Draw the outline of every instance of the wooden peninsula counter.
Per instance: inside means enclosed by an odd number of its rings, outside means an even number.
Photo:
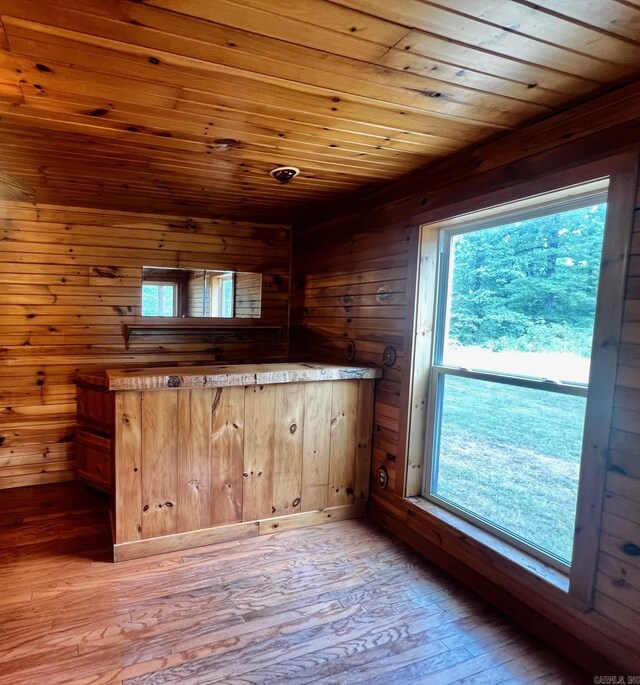
[[[368,495],[373,405],[373,380],[381,375],[379,369],[322,364],[279,364],[109,370],[102,374],[81,374],[78,378],[78,477],[112,493],[114,556],[116,561],[362,515]]]

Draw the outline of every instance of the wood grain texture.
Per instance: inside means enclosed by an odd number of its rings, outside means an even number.
[[[304,419],[307,409],[305,405],[305,383],[276,385],[275,406],[275,426],[274,443],[273,514],[278,516],[296,513],[301,511],[303,457]],[[311,405],[307,410],[311,412],[315,410]]]
[[[329,482],[331,407],[332,388],[330,384],[320,383],[316,384],[306,384],[304,390],[304,402],[307,409],[304,416],[303,435],[302,476],[302,511],[308,511],[325,508],[328,503],[328,491],[326,486]]]
[[[354,502],[368,502],[371,465],[372,441],[374,406],[374,385],[369,382],[358,382],[357,414],[355,459],[354,488]]]
[[[411,405],[420,413],[424,395],[418,387],[412,396],[412,368],[424,369],[424,357],[413,359],[414,336],[430,337],[429,323],[414,320],[415,273],[418,261],[411,253],[411,241],[420,225],[507,202],[528,184],[539,183],[538,192],[552,191],[541,182],[546,178],[558,188],[576,183],[576,174],[608,175],[607,165],[615,164],[618,173],[632,172],[638,157],[638,105],[631,88],[626,94],[609,95],[597,102],[494,142],[369,196],[368,203],[352,204],[328,218],[316,218],[298,226],[294,243],[294,349],[300,354],[313,349],[314,360],[336,361],[343,358],[346,339],[354,340],[358,362],[379,360],[386,345],[396,348],[398,361],[376,381],[372,473],[383,465],[389,474],[389,486],[383,494],[374,483],[373,515],[378,515],[385,500],[384,523],[396,534],[403,530],[406,507],[402,495],[418,493],[421,479],[415,464],[420,454],[407,454],[407,432],[414,430],[403,415]],[[499,574],[525,602],[586,642],[632,670],[637,669],[637,643],[639,591],[634,583],[627,583],[623,569],[635,568],[639,532],[638,420],[640,397],[640,309],[639,305],[640,240],[634,239],[626,262],[627,284],[615,396],[607,448],[608,460],[602,507],[604,527],[595,542],[600,568],[595,584],[593,612],[577,611],[567,596],[559,595],[551,601],[529,583],[529,575],[513,565],[500,570]],[[498,557],[485,564],[471,541],[457,536],[447,553],[493,580],[498,576]],[[424,520],[411,534],[417,546],[421,537],[429,540],[428,553],[436,559],[436,549],[447,544],[431,536],[432,520]],[[602,571],[603,559],[614,558],[623,565],[615,573]],[[640,192],[636,198],[635,233],[640,229]],[[617,220],[616,230],[628,231],[630,216]],[[365,293],[377,299],[361,305],[358,299]],[[403,296],[395,302],[385,298],[387,292]],[[623,589],[612,598],[615,581]],[[611,257],[618,262],[623,252]]]
[[[329,506],[336,506],[354,503],[355,481],[355,471],[357,434],[358,392],[358,384],[346,381],[337,381],[332,384],[331,423],[329,465],[329,485],[328,502]]]
[[[214,490],[212,480],[212,466],[214,462],[211,455],[212,443],[212,406],[213,390],[195,390],[177,393],[177,448],[175,456],[177,460],[177,515],[176,530],[191,530],[208,527],[212,522],[212,494]]]
[[[269,535],[276,532],[311,527],[335,521],[363,518],[366,510],[366,502],[350,505],[331,507],[320,510],[271,517],[187,531],[140,540],[136,540],[114,545],[113,550],[114,561],[118,562],[144,558],[168,552],[184,550],[262,535]]]
[[[113,473],[113,462],[112,443],[110,438],[79,429],[75,433],[76,451],[76,474],[79,479],[83,480],[108,493],[113,493],[112,477]]]
[[[108,391],[116,396],[116,423],[106,429],[115,438],[115,449],[124,451],[115,455],[116,489],[114,504],[117,524],[114,552],[119,560],[207,543],[273,530],[305,526],[364,514],[367,502],[373,408],[373,379],[202,388],[181,388],[147,391]],[[98,445],[111,440],[87,433]]]
[[[150,538],[177,532],[178,526],[178,470],[180,462],[178,456],[179,434],[182,425],[178,401],[179,393],[168,391],[142,393],[142,450],[141,469],[142,538]]]
[[[211,448],[210,453],[212,477],[212,501],[211,524],[224,524],[242,521],[243,499],[244,438],[245,402],[245,391],[243,387],[231,387],[229,388],[217,388],[212,391],[211,412]]]
[[[582,455],[572,559],[571,592],[576,599],[581,598],[589,607],[593,602],[599,554],[602,510],[609,457],[610,426],[614,423],[613,411],[621,327],[624,309],[629,307],[624,286],[632,243],[632,228],[634,223],[638,185],[638,166],[623,174],[616,174],[612,179],[607,198],[607,215],[599,289],[608,294],[605,301],[599,302],[595,316],[591,364],[594,369],[590,372],[589,386],[598,390],[587,404],[584,441],[586,445]],[[626,535],[633,538],[638,533],[626,530]]]
[[[114,367],[166,366],[181,367],[216,362],[235,363],[284,360],[286,354],[289,278],[289,230],[281,226],[204,220],[174,216],[155,216],[73,208],[0,202],[0,340],[0,489],[28,483],[73,477],[75,450],[73,435],[76,407],[75,375],[79,372],[90,373]],[[162,335],[150,335],[125,343],[121,326],[134,323],[140,313],[142,266],[185,266],[193,263],[210,267],[219,263],[230,269],[256,269],[263,273],[262,324],[277,327],[267,338],[249,330],[241,336],[210,337],[206,331],[189,333],[165,328]],[[85,407],[78,407],[81,421],[102,432],[106,428],[99,415],[88,416]],[[94,396],[91,402],[93,410],[101,412]]]
[[[274,512],[273,495],[274,484],[275,420],[277,386],[267,385],[248,387],[245,391],[245,456],[243,476],[243,520],[253,520],[268,517]]]
[[[108,389],[117,391],[126,390],[154,390],[166,388],[228,387],[233,386],[256,386],[320,381],[324,382],[345,379],[374,379],[380,376],[380,369],[371,367],[329,364],[279,362],[281,363],[259,364],[224,365],[189,367],[128,369],[108,369],[106,373]]]
[[[13,524],[0,540],[2,601],[0,658],[2,685],[21,683],[101,683],[105,685],[216,682],[275,683],[404,683],[421,678],[446,683],[467,679],[477,682],[586,682],[590,677],[544,646],[467,589],[369,522],[349,521],[249,538],[117,564],[109,563],[107,502],[75,483],[5,491],[0,502],[0,518]]]
[[[576,103],[639,77],[638,6],[616,2],[547,4],[487,2],[405,2],[397,7],[381,0],[311,0],[271,3],[264,0],[176,0],[85,2],[81,9],[66,0],[53,0],[44,6],[34,0],[5,0],[0,11],[0,68],[3,74],[0,94],[3,170],[0,186],[2,197],[135,210],[258,219],[304,217],[310,205],[320,206],[340,195],[366,192],[498,134],[547,117]],[[276,186],[267,172],[282,164],[295,164],[303,171],[289,186]]]
[[[115,418],[116,426],[113,433],[113,439],[115,443],[114,454],[114,483],[115,487],[113,504],[115,515],[115,523],[114,542],[142,539],[142,486],[141,482],[142,452],[142,397],[140,393],[127,392],[119,394],[115,399]]]

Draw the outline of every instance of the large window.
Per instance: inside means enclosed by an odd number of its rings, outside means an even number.
[[[594,326],[606,212],[606,184],[599,183],[572,190],[569,196],[550,196],[504,212],[472,216],[440,226],[436,320],[430,380],[424,496],[561,568],[568,569],[571,562]]]

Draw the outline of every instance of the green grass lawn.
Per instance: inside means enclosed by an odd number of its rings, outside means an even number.
[[[452,376],[446,376],[443,406],[438,483],[435,490],[437,494],[568,561],[571,555],[585,406],[584,398]]]

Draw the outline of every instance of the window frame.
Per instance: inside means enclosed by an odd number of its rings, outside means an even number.
[[[160,280],[155,280],[151,281],[142,281],[142,287],[147,286],[152,286],[158,288],[167,287],[171,287],[173,291],[173,312],[169,315],[158,315],[154,318],[159,318],[163,319],[168,318],[174,318],[177,316],[178,306],[178,299],[180,291],[180,285],[178,282],[167,280],[164,281]],[[141,307],[141,315],[147,318],[153,318],[153,315],[143,315]]]
[[[141,277],[142,278],[141,285],[170,285],[174,286],[174,313],[170,316],[155,317],[148,315],[143,315],[141,306],[140,313],[141,318],[147,321],[153,318],[158,318],[164,320],[175,318],[183,318],[187,316],[188,312],[188,286],[186,274],[182,273],[182,269],[178,269],[159,267],[147,267],[143,266]]]
[[[448,375],[495,383],[587,398],[588,388],[587,384],[565,382],[559,383],[543,378],[452,366],[444,363],[443,358],[448,317],[451,270],[452,242],[456,236],[560,213],[607,202],[608,180],[583,186],[583,191],[564,199],[554,199],[559,193],[554,193],[534,206],[510,211],[497,211],[489,217],[478,219],[473,215],[467,221],[449,226],[447,221],[437,223],[439,249],[438,254],[435,321],[431,360],[427,424],[425,442],[425,467],[422,496],[539,559],[562,572],[569,573],[570,564],[499,525],[452,503],[430,491],[438,469],[437,456],[445,380]],[[583,433],[583,443],[587,436]]]
[[[236,272],[228,271],[230,272],[215,272],[207,275],[208,279],[208,295],[205,296],[207,300],[209,315],[212,318],[219,318],[226,319],[235,318],[235,290]],[[224,306],[224,300],[223,285],[226,281],[231,283],[231,291],[232,304],[230,316],[224,316],[223,310]]]
[[[235,317],[235,284],[236,276],[234,271],[223,275],[219,276],[219,291],[220,295],[219,302],[219,315],[224,318],[232,318]],[[224,289],[225,283],[230,283],[231,291],[231,310],[229,316],[225,317],[224,312],[225,299],[224,294]]]
[[[590,162],[535,174],[529,168],[529,180],[506,179],[492,190],[435,203],[421,214],[413,249],[415,271],[411,272],[409,286],[413,307],[406,326],[411,338],[411,362],[403,375],[409,388],[401,424],[401,435],[406,451],[398,485],[400,495],[434,522],[449,528],[456,539],[469,537],[485,547],[496,563],[506,563],[513,577],[534,588],[541,579],[566,593],[572,604],[584,611],[592,606],[599,548],[599,539],[607,464],[608,441],[612,415],[626,279],[638,180],[638,158],[634,150],[625,150],[615,155],[601,157]],[[608,203],[599,288],[608,295],[597,303],[593,343],[590,390],[597,398],[592,404],[598,413],[594,439],[581,463],[572,566],[568,577],[514,547],[510,553],[511,545],[479,528],[473,535],[474,525],[422,497],[423,469],[433,332],[438,241],[433,225],[443,221],[460,222],[468,220],[469,214],[486,215],[537,202],[540,195],[570,191],[577,186],[603,179],[609,180]]]

